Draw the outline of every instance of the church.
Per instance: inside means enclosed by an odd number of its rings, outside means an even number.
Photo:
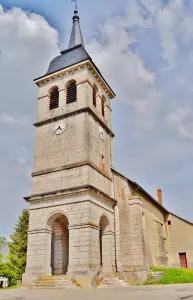
[[[162,191],[158,190],[158,199],[155,199],[137,183],[126,177],[113,168],[112,143],[114,135],[111,125],[111,101],[115,98],[115,94],[85,49],[77,7],[74,12],[72,30],[68,47],[52,60],[46,74],[34,80],[39,92],[37,101],[38,105],[37,118],[35,125],[35,136],[34,165],[32,173],[32,186],[31,195],[24,198],[30,204],[30,215],[28,235],[27,266],[23,278],[23,285],[35,285],[41,277],[66,276],[72,280],[86,281],[90,284],[99,276],[122,274],[126,274],[127,279],[134,278],[136,283],[145,283],[151,266],[165,266],[172,267],[193,268],[193,224],[171,213],[163,206]]]

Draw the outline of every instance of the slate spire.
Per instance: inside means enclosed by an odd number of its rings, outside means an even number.
[[[73,25],[72,29],[69,43],[68,47],[69,49],[74,47],[80,44],[84,47],[84,43],[82,34],[80,26],[80,21],[79,23],[80,18],[79,18],[77,6],[76,7],[74,11],[74,15],[72,19],[73,19]]]

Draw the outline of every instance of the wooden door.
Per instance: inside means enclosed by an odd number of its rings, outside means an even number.
[[[179,255],[181,268],[187,268],[187,260],[186,253],[180,253]]]

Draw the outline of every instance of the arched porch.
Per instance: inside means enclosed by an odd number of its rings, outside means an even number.
[[[48,224],[51,231],[51,237],[50,235],[51,240],[50,259],[50,263],[52,275],[61,275],[66,274],[68,270],[69,260],[69,232],[68,227],[69,223],[67,218],[64,214],[60,213],[56,213],[49,219]]]

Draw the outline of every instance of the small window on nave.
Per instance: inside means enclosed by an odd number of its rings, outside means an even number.
[[[50,101],[49,104],[49,110],[51,110],[59,107],[59,88],[56,86],[55,86],[51,88],[49,94]]]
[[[96,108],[97,106],[97,88],[95,84],[93,87],[93,104]]]
[[[67,85],[67,98],[66,103],[69,104],[77,101],[77,88],[76,81],[70,81]]]

